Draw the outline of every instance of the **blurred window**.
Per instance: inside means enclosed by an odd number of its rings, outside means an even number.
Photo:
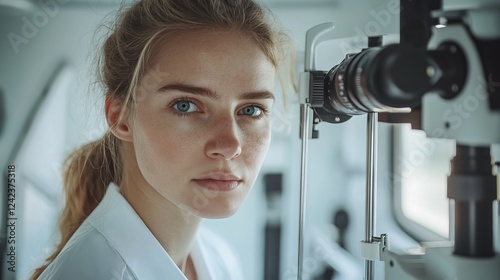
[[[449,201],[447,197],[447,177],[450,172],[450,162],[455,153],[455,141],[446,139],[435,139],[427,138],[424,132],[420,130],[412,130],[410,125],[395,125],[393,129],[394,152],[393,157],[393,173],[389,176],[393,179],[395,210],[397,219],[404,229],[419,241],[431,241],[449,239]]]

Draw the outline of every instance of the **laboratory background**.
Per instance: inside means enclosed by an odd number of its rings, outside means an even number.
[[[437,34],[417,53],[427,55],[426,50],[455,44],[464,59],[463,66],[453,59],[443,63],[441,57],[456,55],[452,48],[440,50],[444,53],[425,56],[436,62],[436,68],[426,68],[429,76],[441,70],[448,79],[447,73],[462,72],[460,82],[439,81],[439,85],[449,82],[456,96],[444,98],[430,93],[420,96],[418,125],[404,121],[370,120],[377,113],[357,112],[340,121],[325,121],[309,97],[311,70],[322,71],[319,85],[323,87],[323,76],[346,58],[367,49],[370,43],[382,48],[400,41],[400,16],[403,11],[399,0],[262,0],[293,40],[295,50],[292,81],[285,79],[276,83],[277,100],[272,115],[272,143],[256,183],[240,210],[233,217],[217,220],[205,220],[203,224],[224,238],[234,248],[247,280],[302,279],[500,279],[500,238],[498,178],[495,163],[500,162],[500,77],[498,69],[500,44],[500,3],[496,1],[437,1],[441,12],[428,29]],[[44,261],[58,239],[57,220],[63,202],[61,167],[67,154],[81,145],[102,136],[107,127],[103,114],[103,100],[95,75],[95,60],[107,26],[114,20],[116,11],[131,1],[116,0],[0,0],[0,166],[3,172],[0,187],[0,280],[27,280],[32,271]],[[463,148],[469,162],[474,160],[468,151],[482,153],[490,174],[468,175],[469,184],[477,185],[473,190],[457,176],[451,175],[454,156]],[[486,205],[486,210],[467,208],[470,225],[458,225],[454,221],[459,212],[456,201],[471,207]],[[457,238],[468,239],[469,252],[456,252]],[[367,206],[372,212],[371,236],[367,236],[367,213]],[[370,204],[367,198],[368,184],[376,186]],[[460,190],[450,192],[449,181],[459,181]],[[375,141],[370,147],[370,126],[376,128]],[[416,66],[408,59],[401,72]],[[15,184],[8,184],[9,174],[15,174]],[[489,244],[476,244],[478,237]]]

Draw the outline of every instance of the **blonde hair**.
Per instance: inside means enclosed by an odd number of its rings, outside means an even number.
[[[119,100],[123,109],[131,108],[136,100],[139,83],[151,66],[151,60],[160,41],[188,30],[228,28],[237,30],[251,37],[276,68],[285,56],[287,48],[291,46],[291,40],[276,24],[270,17],[270,13],[253,0],[143,0],[137,2],[121,13],[104,44],[100,61],[100,79],[106,91],[106,98],[115,98]],[[73,152],[66,158],[63,180],[66,203],[59,220],[61,239],[54,251],[46,260],[45,264],[35,270],[31,279],[37,279],[50,263],[54,260],[77,229],[101,201],[108,185],[113,182],[120,186],[123,165],[120,155],[120,142],[109,130],[102,138],[87,144]],[[127,110],[123,110],[119,117],[122,118]]]

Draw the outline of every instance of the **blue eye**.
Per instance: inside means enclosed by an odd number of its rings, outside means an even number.
[[[257,117],[262,115],[263,114],[263,110],[257,106],[253,105],[245,107],[241,110],[241,114],[253,117]]]
[[[175,109],[183,113],[188,113],[195,112],[199,109],[198,108],[193,102],[187,101],[177,101],[173,106]]]

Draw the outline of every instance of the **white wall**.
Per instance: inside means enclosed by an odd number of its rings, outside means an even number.
[[[56,225],[61,203],[61,164],[68,152],[79,145],[97,137],[100,131],[99,118],[93,118],[102,114],[100,109],[88,110],[102,103],[89,98],[89,95],[99,96],[100,92],[93,92],[89,85],[95,79],[90,72],[95,44],[93,40],[94,31],[99,21],[111,10],[112,6],[77,5],[66,1],[52,2],[57,5],[44,6],[35,1],[31,2],[15,0],[13,5],[5,5],[0,0],[0,62],[0,87],[4,94],[5,107],[1,109],[6,117],[6,123],[0,139],[1,165],[3,170],[7,170],[7,164],[14,164],[16,168],[16,228],[15,232],[16,244],[16,263],[17,279],[26,279],[33,268],[41,263],[58,237]],[[2,256],[2,270],[1,279],[16,279],[16,274],[7,271],[6,252]],[[53,82],[59,78],[64,68],[67,78],[55,89]],[[2,197],[0,204],[3,218],[7,208]],[[8,193],[4,188],[2,179],[2,193]],[[6,231],[2,222],[2,232]]]

